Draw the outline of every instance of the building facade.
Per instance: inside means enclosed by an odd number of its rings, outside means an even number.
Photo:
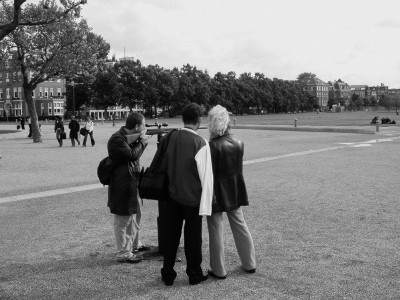
[[[29,114],[23,89],[23,80],[21,71],[18,68],[14,69],[9,66],[6,61],[0,62],[0,117],[13,117],[28,116]],[[65,79],[60,79],[52,81],[46,81],[38,84],[32,94],[38,116],[44,118],[48,117],[50,118],[58,115],[63,116],[66,102],[65,95]],[[29,74],[28,80],[30,80],[31,74]]]
[[[329,84],[324,82],[315,76],[310,78],[305,82],[307,86],[308,91],[313,94],[318,98],[319,105],[321,110],[325,110],[328,108],[329,90]]]
[[[333,100],[335,103],[347,105],[351,96],[351,90],[350,85],[344,82],[340,79],[331,83],[333,82],[330,82],[329,89],[329,99]]]

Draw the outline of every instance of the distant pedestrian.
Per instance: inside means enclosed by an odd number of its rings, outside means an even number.
[[[71,120],[68,126],[70,130],[70,137],[72,145],[72,147],[75,147],[75,139],[77,142],[79,147],[80,144],[79,137],[80,124],[75,120],[75,116],[73,116],[72,115]]]
[[[23,130],[25,130],[25,118],[23,115],[20,119],[20,123],[22,131]]]
[[[214,193],[216,202],[212,208],[212,215],[207,218],[209,234],[210,262],[211,269],[207,273],[217,279],[225,279],[227,274],[225,263],[223,230],[223,212],[226,212],[235,243],[241,262],[243,270],[248,273],[254,273],[256,270],[255,250],[252,238],[244,218],[241,206],[248,206],[248,198],[245,184],[243,176],[243,162],[244,146],[243,142],[233,138],[229,131],[231,126],[228,111],[223,107],[218,105],[210,110],[208,117],[208,124],[210,135],[210,139],[209,143],[213,168],[214,182]]]
[[[31,118],[29,115],[26,120],[26,124],[27,123],[29,127],[29,131],[28,138],[32,138],[32,131]]]
[[[59,144],[59,147],[62,147],[63,145],[63,139],[61,137],[61,133],[65,132],[64,131],[64,127],[63,122],[60,116],[56,116],[55,119],[55,124],[54,129],[56,134],[56,138]]]
[[[86,117],[85,127],[86,131],[83,142],[83,147],[86,147],[86,143],[88,135],[90,135],[91,143],[92,147],[93,146],[95,145],[95,141],[93,137],[93,123],[90,117]]]

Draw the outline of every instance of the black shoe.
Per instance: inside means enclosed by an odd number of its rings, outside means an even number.
[[[151,247],[149,246],[142,245],[142,246],[133,250],[132,252],[136,253],[138,252],[142,252],[151,250]]]
[[[226,275],[224,276],[218,276],[215,274],[214,274],[212,270],[208,270],[208,276],[209,274],[212,278],[213,277],[217,279],[221,279],[220,280],[226,279]]]
[[[123,263],[137,263],[141,262],[143,258],[140,256],[132,256],[131,258],[118,260],[118,262]]]
[[[256,272],[256,271],[255,267],[254,269],[247,270],[243,270],[247,273],[252,274]]]
[[[166,286],[172,286],[177,275],[176,271],[172,269],[173,270],[167,271],[163,268],[162,267],[161,272],[162,280]]]
[[[174,279],[168,278],[166,278],[162,277],[162,280],[166,286],[172,286],[174,282]]]
[[[199,277],[194,277],[190,278],[189,276],[189,284],[192,285],[196,285],[208,279],[208,275],[202,275]]]

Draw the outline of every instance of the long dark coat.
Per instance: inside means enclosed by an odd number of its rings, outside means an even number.
[[[80,126],[79,122],[75,120],[71,120],[69,124],[70,133],[69,135],[71,139],[78,139],[78,135],[80,128]]]
[[[129,215],[137,213],[138,194],[137,183],[137,176],[140,170],[139,159],[147,145],[147,141],[139,139],[130,145],[127,143],[126,132],[123,126],[119,131],[113,134],[109,140],[107,145],[109,157],[116,162],[116,167],[111,178],[111,182],[108,188],[108,205],[111,213],[121,215]]]
[[[244,146],[243,142],[234,138],[228,132],[225,135],[212,139],[209,143],[213,168],[214,180],[214,192],[216,204],[213,204],[212,213],[221,212],[225,212],[237,209],[238,207],[248,205],[248,197],[243,175],[243,162]]]

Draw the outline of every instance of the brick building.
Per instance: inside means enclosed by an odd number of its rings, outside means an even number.
[[[339,80],[332,82],[334,83],[330,82],[329,89],[329,99],[331,99],[336,103],[341,103],[348,104],[348,102],[351,96],[351,90],[350,85],[344,82],[340,79]]]
[[[328,105],[329,93],[329,84],[324,82],[318,78],[314,76],[307,79],[305,83],[307,86],[308,91],[313,94],[318,98],[319,105],[321,110],[326,110]]]
[[[5,60],[0,63],[0,117],[12,117],[27,116],[29,114],[23,90],[23,84],[22,73],[18,68],[12,69]],[[65,79],[59,79],[52,81],[47,81],[40,83],[32,93],[38,117],[53,117],[57,115],[63,116],[66,99],[65,101]]]

